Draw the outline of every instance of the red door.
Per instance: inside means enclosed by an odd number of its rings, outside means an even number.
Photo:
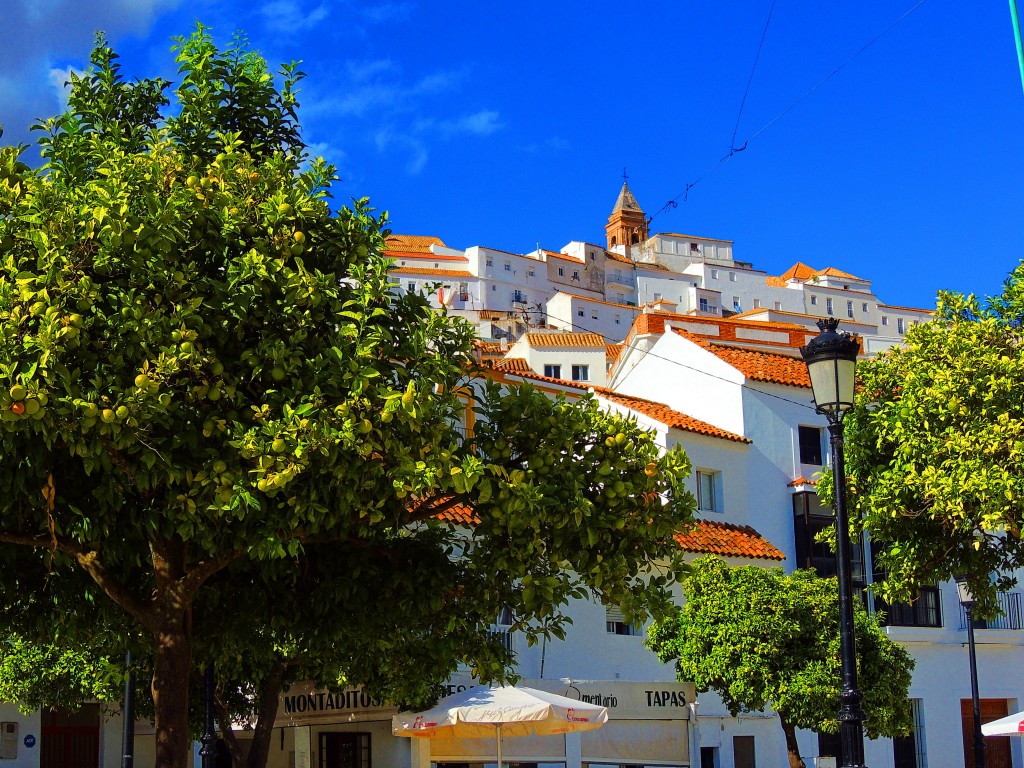
[[[40,744],[40,768],[99,768],[99,733],[98,712],[95,718],[83,708],[82,712],[69,714],[53,711],[43,713]]]

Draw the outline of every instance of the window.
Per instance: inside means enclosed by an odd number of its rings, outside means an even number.
[[[700,311],[704,311],[705,312],[709,311],[709,304],[707,298],[701,297],[699,300],[699,307]]]
[[[535,269],[534,267],[530,267],[528,271],[528,276],[531,277],[535,276]]]
[[[720,279],[719,278],[719,270],[715,269],[711,269],[711,279],[716,280]]]
[[[407,281],[407,292],[412,293],[416,292],[416,281]]]
[[[697,493],[698,511],[705,511],[716,512],[720,511],[718,500],[718,490],[717,486],[720,473],[706,470],[698,470],[696,474],[697,486]]]
[[[823,431],[821,428],[810,426],[798,426],[798,435],[800,459],[800,464],[822,465],[822,441]]]
[[[811,295],[810,300],[810,302],[812,306],[816,306],[818,304],[817,297],[816,295]]]
[[[558,276],[563,277],[564,277],[564,268],[560,267],[557,268]]]
[[[489,267],[493,266],[493,259],[487,257],[486,262],[486,266]]]
[[[552,378],[561,378],[561,368],[559,364],[544,364],[544,376]]]
[[[514,623],[514,617],[511,609],[507,606],[503,606],[499,612],[495,622],[492,626],[491,634],[499,638],[506,650],[513,651],[512,627]]]
[[[778,311],[782,309],[782,305],[780,301],[775,301],[774,304],[774,308],[777,312]]]
[[[868,304],[869,303],[866,302],[862,303],[862,312],[867,314],[868,310]]]
[[[579,308],[577,311],[577,315],[580,317],[584,317],[585,313],[583,308]]]
[[[491,292],[496,291],[496,285],[491,285]]]
[[[642,626],[634,624],[630,624],[626,623],[622,610],[616,607],[606,607],[606,632],[610,634],[629,636],[638,636],[642,634]]]
[[[741,311],[740,298],[737,296],[733,296],[733,307],[735,311],[739,312]]]
[[[468,283],[459,283],[459,290],[460,300],[465,301],[469,300]]]
[[[589,365],[571,365],[571,377],[573,381],[589,381]]]
[[[795,567],[814,570],[819,576],[826,577],[836,576],[836,558],[828,543],[817,541],[817,535],[822,531],[835,525],[832,510],[822,505],[816,493],[805,491],[793,494],[795,547],[796,553]],[[854,589],[858,591],[863,590],[866,584],[864,549],[859,540],[851,540],[851,573]]]
[[[6,722],[0,722],[0,760],[16,760],[18,756],[18,722],[8,721]]]
[[[699,253],[700,252],[700,248],[699,244],[695,243],[690,243],[690,251],[693,252]]]
[[[826,311],[828,315],[833,315],[833,301],[830,297],[826,299]]]
[[[596,257],[594,251],[590,251],[588,252],[590,260],[592,261],[596,260]]]
[[[884,326],[888,326],[888,317],[886,316],[882,316],[881,319],[881,325]]]
[[[572,275],[572,279],[575,280],[579,280],[579,274],[578,270],[574,270]]]
[[[511,264],[509,261],[505,261],[504,264],[504,271],[509,272],[513,271],[512,270]]]
[[[653,301],[657,302],[661,300],[663,295],[659,292],[654,292],[653,295]]]
[[[729,272],[729,281],[734,282],[738,281],[737,280],[737,276],[735,272]]]
[[[598,319],[598,314],[597,310],[591,310],[591,317],[594,321]]]
[[[905,322],[903,318],[897,318],[897,331],[900,335],[905,333]]]
[[[617,325],[621,324],[621,316],[617,313],[614,317],[614,321]]]
[[[513,292],[513,299],[512,299],[514,303],[526,303],[525,295],[518,289]]]
[[[893,746],[894,768],[927,768],[925,744],[925,730],[922,704],[921,699],[911,699],[911,703],[913,723],[913,733],[907,736],[893,738]]]
[[[753,299],[753,308],[758,309],[756,308],[761,308],[761,300],[759,299]]]
[[[852,319],[855,315],[854,314],[854,305],[853,301],[847,301],[847,316]]]
[[[888,604],[877,594],[873,594],[874,610],[882,615],[882,626],[931,627],[942,627],[941,602],[938,586],[931,585],[920,588],[914,598],[909,602]],[[879,583],[885,580],[886,572],[875,560],[876,551],[873,547],[871,554],[873,581]]]

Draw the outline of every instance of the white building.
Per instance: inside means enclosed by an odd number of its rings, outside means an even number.
[[[779,277],[768,274],[734,258],[732,241],[675,233],[648,234],[648,220],[627,184],[623,184],[606,226],[606,246],[574,240],[556,252],[539,248],[523,255],[477,246],[461,251],[447,247],[439,238],[398,235],[390,236],[386,253],[394,259],[396,282],[404,289],[439,284],[448,310],[464,316],[479,328],[482,338],[516,338],[530,330],[554,327],[567,331],[601,333],[609,344],[622,341],[640,307],[669,301],[678,314],[724,319],[739,314],[753,321],[787,320],[812,326],[815,319],[834,315],[862,337],[866,352],[880,351],[900,342],[908,327],[931,316],[929,310],[883,304],[873,292],[870,281],[830,266],[816,270],[799,261]]]

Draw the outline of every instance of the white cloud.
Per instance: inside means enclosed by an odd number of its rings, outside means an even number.
[[[67,72],[67,64],[84,65],[93,45],[95,32],[102,29],[112,41],[123,35],[145,36],[158,16],[177,7],[181,0],[93,0],[87,3],[80,0],[8,0],[3,3],[4,17],[0,30],[0,123],[6,127],[4,142],[28,141],[28,126],[39,118],[51,115],[63,107],[64,96],[54,99],[55,71]]]
[[[267,27],[280,33],[290,35],[310,30],[326,19],[330,13],[330,8],[325,1],[315,7],[309,8],[313,4],[299,0],[272,0],[260,7],[260,13]]]

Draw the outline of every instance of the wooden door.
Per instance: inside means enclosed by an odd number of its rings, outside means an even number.
[[[1012,768],[1010,737],[985,737],[985,758],[986,768]],[[973,707],[971,699],[961,699],[962,726],[965,768],[975,768],[973,739],[974,733]],[[1007,716],[1009,712],[1006,700],[998,699],[980,699],[979,704],[982,724]]]

